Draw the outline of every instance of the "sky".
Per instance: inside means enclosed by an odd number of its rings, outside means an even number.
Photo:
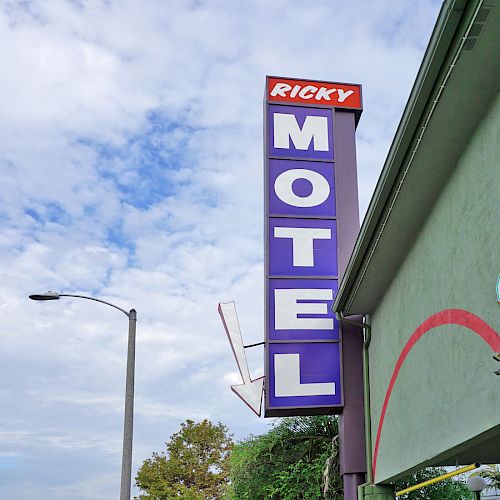
[[[265,74],[363,84],[364,111],[357,130],[357,146],[360,216],[364,215],[415,78],[441,5],[438,0],[349,0],[190,0],[0,0],[0,187],[0,285],[2,320],[0,327],[0,498],[8,500],[105,500],[119,496],[127,332],[127,318],[118,311],[92,301],[66,298],[52,302],[32,302],[27,295],[51,290],[64,293],[90,295],[138,311],[133,474],[154,451],[160,451],[184,419],[221,421],[239,439],[266,431],[271,422],[256,417],[228,388],[241,380],[217,311],[217,303],[235,300],[245,344],[263,341],[263,102]],[[262,347],[247,350],[252,377],[263,375]]]

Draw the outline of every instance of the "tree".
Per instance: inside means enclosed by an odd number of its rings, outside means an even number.
[[[338,423],[336,417],[319,416],[317,417],[298,417],[281,419],[270,431],[260,436],[251,436],[236,445],[231,456],[230,476],[231,482],[227,498],[241,500],[257,500],[261,499],[286,500],[315,499],[322,498],[342,498],[342,483],[339,475],[338,442]]]
[[[139,470],[136,479],[136,485],[146,493],[137,497],[141,499],[165,500],[175,498],[181,498],[185,500],[206,500],[223,498],[228,480],[229,458],[233,445],[232,440],[227,428],[222,423],[213,424],[206,419],[199,423],[188,419],[182,424],[180,430],[172,435],[166,445],[167,452],[158,453],[154,452],[152,458],[146,459]]]
[[[343,487],[339,467],[338,436],[338,422],[336,417],[319,416],[315,417],[299,417],[279,419],[271,430],[261,436],[252,436],[235,445],[230,462],[230,482],[227,498],[231,500],[307,500],[326,498],[340,500],[343,496]],[[401,498],[409,500],[468,500],[473,498],[463,481],[452,479],[448,479],[425,488],[408,494]],[[395,482],[396,491],[446,473],[444,469],[433,468],[420,471],[408,478]]]
[[[404,500],[471,500],[474,498],[472,492],[469,491],[464,481],[454,478],[450,478],[409,493],[400,497]],[[433,478],[448,472],[442,468],[427,468],[421,470],[409,477],[395,482],[395,490],[398,491]]]

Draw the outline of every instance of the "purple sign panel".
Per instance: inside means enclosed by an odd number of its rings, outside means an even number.
[[[267,189],[266,198],[266,390],[265,416],[273,416],[316,413],[325,407],[327,413],[342,405],[340,328],[332,311],[332,305],[338,286],[338,245],[334,155],[334,108],[266,103],[266,163],[265,172]]]
[[[314,159],[326,161],[333,161],[333,110],[326,108],[315,108],[296,106],[268,105],[267,113],[268,141],[268,152],[270,157],[302,159]]]
[[[284,218],[270,218],[269,219],[269,276],[337,277],[338,272],[337,259],[337,243],[336,220]]]
[[[275,343],[269,345],[268,351],[269,357],[269,407],[296,408],[307,406],[337,406],[342,404],[340,357],[340,343]]]
[[[268,180],[269,188],[268,197],[269,201],[268,208],[270,215],[284,215],[306,217],[335,217],[336,213],[335,201],[334,164],[325,162],[302,161],[270,159],[268,167]]]
[[[339,331],[337,322],[332,311],[332,304],[337,291],[337,280],[293,279],[270,279],[268,291],[268,340],[273,341],[295,340],[308,341],[331,340],[339,340]]]

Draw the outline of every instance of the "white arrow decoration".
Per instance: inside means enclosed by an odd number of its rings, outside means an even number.
[[[260,417],[261,413],[261,406],[263,389],[264,377],[251,380],[242,338],[234,302],[227,303],[219,303],[218,311],[220,315],[234,355],[241,375],[243,380],[243,384],[231,386],[231,390],[238,396]]]

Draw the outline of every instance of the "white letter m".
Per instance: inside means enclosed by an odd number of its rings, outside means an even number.
[[[290,149],[290,137],[296,149],[301,150],[307,150],[312,140],[314,150],[319,151],[329,151],[328,128],[328,122],[326,117],[316,116],[307,116],[301,130],[298,124],[296,118],[293,114],[274,113],[274,147],[282,149]]]

